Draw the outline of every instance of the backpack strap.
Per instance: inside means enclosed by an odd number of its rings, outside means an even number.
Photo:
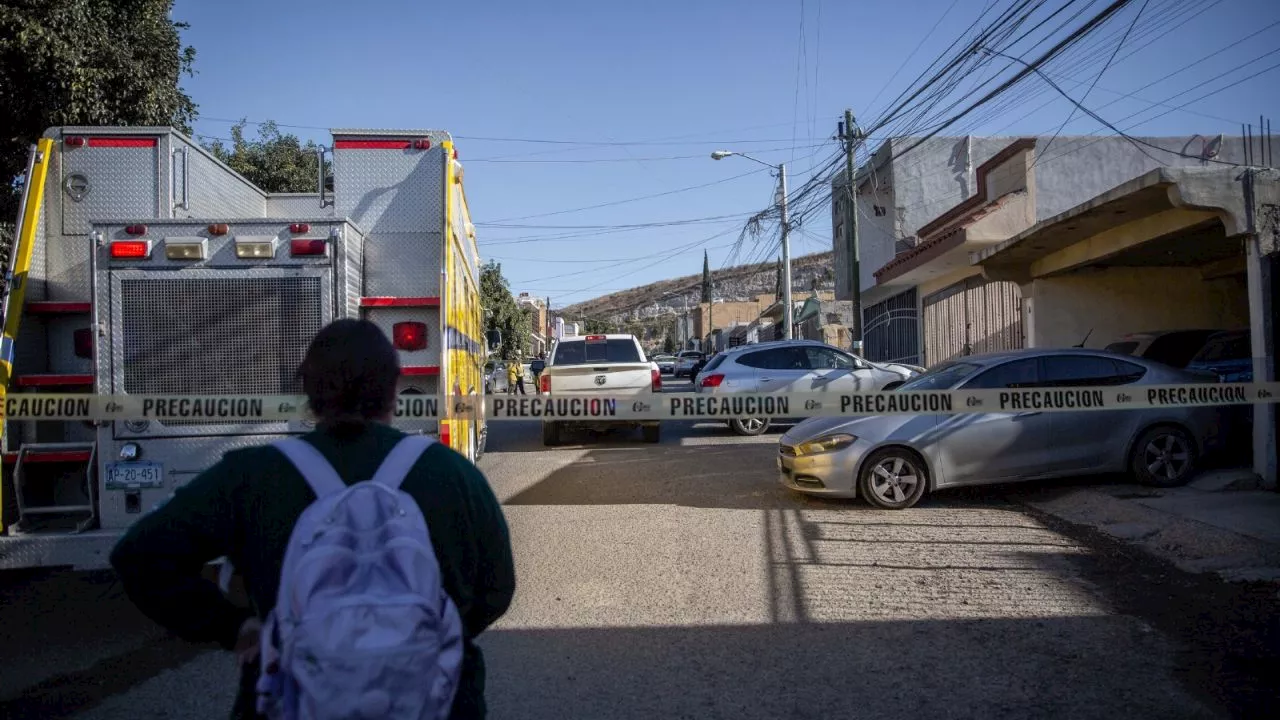
[[[311,444],[299,438],[287,438],[274,444],[296,467],[318,498],[346,490],[346,485],[325,457]]]
[[[372,482],[379,483],[392,489],[398,489],[423,452],[435,442],[432,438],[422,435],[406,435],[389,453],[373,477]]]

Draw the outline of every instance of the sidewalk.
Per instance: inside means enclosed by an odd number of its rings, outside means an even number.
[[[1071,485],[1018,489],[1010,498],[1072,523],[1089,526],[1114,537],[1131,542],[1150,553],[1170,561],[1183,570],[1197,573],[1212,572],[1229,581],[1263,581],[1280,583],[1280,493],[1245,488],[1255,487],[1253,475],[1240,471],[1221,470],[1207,472],[1182,488],[1158,489],[1133,484]]]

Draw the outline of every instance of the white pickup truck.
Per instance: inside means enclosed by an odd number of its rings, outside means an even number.
[[[551,395],[551,399],[580,397],[584,395],[647,396],[661,392],[661,374],[657,364],[648,360],[638,340],[630,334],[608,334],[563,338],[553,348],[540,377],[540,392]],[[579,421],[543,420],[543,445],[551,446],[559,444],[562,430],[571,427],[596,430],[641,426],[645,442],[660,442],[660,421],[609,421],[587,420]]]

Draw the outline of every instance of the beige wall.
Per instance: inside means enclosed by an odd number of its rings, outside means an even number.
[[[1081,272],[1035,280],[1023,288],[1024,318],[1029,347],[1068,347],[1078,344],[1089,334],[1086,347],[1101,348],[1125,333],[1171,329],[1244,327],[1248,324],[1248,302],[1244,277],[1232,277],[1204,282],[1196,268],[1116,268]]]

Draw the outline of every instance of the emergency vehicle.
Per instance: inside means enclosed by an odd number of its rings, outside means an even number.
[[[364,316],[381,326],[401,353],[400,406],[438,402],[439,420],[395,420],[406,431],[432,434],[474,461],[483,450],[486,434],[483,402],[451,406],[446,395],[483,394],[482,365],[488,354],[479,291],[480,260],[463,187],[463,171],[449,133],[433,131],[334,129],[332,147],[320,149],[315,193],[267,194],[184,135],[168,127],[60,127],[49,129],[32,149],[5,292],[0,387],[10,406],[24,393],[127,395],[300,395],[295,372],[314,333],[333,319]],[[230,450],[308,431],[307,420],[231,422],[211,416],[142,421],[4,421],[0,569],[42,566],[105,567],[111,546],[126,527]]]

